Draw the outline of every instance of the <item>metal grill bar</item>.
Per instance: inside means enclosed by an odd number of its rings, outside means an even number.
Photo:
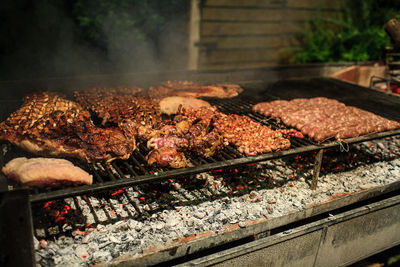
[[[147,172],[139,162],[138,162],[134,156],[130,157],[130,158],[134,163],[134,165],[138,167],[140,169],[143,174],[147,173]],[[143,157],[141,154],[139,155]],[[136,155],[136,152],[135,153]]]
[[[87,204],[88,204],[90,211],[94,218],[94,221],[97,223],[101,222],[100,221],[100,220],[97,215],[97,213],[96,213],[92,204],[90,200],[90,198],[88,198]]]

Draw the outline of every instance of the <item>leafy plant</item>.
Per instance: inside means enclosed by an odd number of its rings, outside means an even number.
[[[352,0],[344,2],[343,11],[343,15],[337,19],[331,19],[323,17],[321,13],[311,21],[301,36],[301,48],[294,56],[293,61],[296,63],[319,62],[348,61],[362,61],[377,60],[382,58],[385,46],[390,45],[390,40],[383,27],[388,20],[397,16],[397,12],[400,8],[400,4],[395,1],[374,0]]]
[[[124,42],[130,43],[134,41],[139,44],[145,41],[150,41],[156,44],[159,36],[170,21],[179,18],[185,18],[188,10],[188,1],[184,0],[82,0],[74,0],[72,6],[72,14],[78,25],[78,30],[83,38],[92,45],[105,49],[109,49],[111,44],[115,48],[122,47]]]

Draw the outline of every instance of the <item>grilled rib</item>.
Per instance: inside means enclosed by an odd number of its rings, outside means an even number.
[[[157,126],[161,120],[161,116],[157,101],[141,95],[142,89],[132,86],[133,87],[102,88],[93,88],[81,91],[74,92],[75,98],[79,104],[93,113],[100,119],[102,125],[106,125],[107,123],[117,125],[124,133],[141,138],[143,133]]]
[[[120,129],[114,127],[106,128],[99,128],[95,126],[91,119],[89,112],[85,110],[78,104],[72,101],[66,99],[55,93],[47,92],[33,94],[25,97],[22,106],[8,117],[4,122],[0,123],[0,140],[6,140],[26,150],[36,154],[47,156],[65,156],[78,158],[87,162],[98,161],[111,161],[117,158],[125,159],[129,157],[132,152],[136,147],[135,143],[135,139],[125,135]]]

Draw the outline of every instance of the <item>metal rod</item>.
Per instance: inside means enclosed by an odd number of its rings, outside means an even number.
[[[1,146],[0,155],[0,167],[3,167],[5,164],[4,160],[4,156],[3,152],[4,153],[3,151],[6,151],[7,147],[6,148],[6,144],[2,144]]]
[[[129,164],[125,161],[123,163],[126,168],[128,169],[132,176],[133,177],[138,176],[138,175]]]
[[[134,157],[134,156],[133,154],[130,158],[134,163],[143,173],[144,174],[148,173],[146,172],[148,171],[144,168],[143,167],[139,161]]]
[[[111,172],[113,171],[110,171],[110,167],[111,169],[113,168],[112,165],[108,164],[102,167],[106,170],[107,174],[108,172],[108,177],[110,177],[112,181],[116,181],[117,180],[116,176]]]
[[[320,172],[322,161],[323,153],[323,149],[320,149],[317,154],[315,158],[314,165],[312,182],[311,189],[314,190],[317,188],[317,185]]]
[[[112,162],[111,165],[117,172],[120,177],[122,178],[126,178],[126,176],[121,170],[115,163],[116,162]]]
[[[98,218],[97,213],[96,213],[94,208],[91,202],[90,197],[87,197],[87,201],[86,201],[90,210],[90,211],[93,216],[94,220],[96,224],[96,225],[100,223],[101,223],[100,219]]]

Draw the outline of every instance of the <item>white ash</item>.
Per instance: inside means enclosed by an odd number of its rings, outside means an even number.
[[[242,195],[228,197],[230,190],[222,177],[214,176],[207,173],[196,175],[195,179],[206,181],[205,186],[191,191],[186,189],[176,180],[171,181],[176,191],[167,192],[174,200],[172,209],[162,209],[143,220],[134,219],[138,214],[136,210],[129,202],[128,198],[140,207],[139,198],[144,194],[135,188],[130,187],[125,190],[126,194],[119,196],[118,200],[90,197],[89,199],[100,221],[107,221],[107,217],[115,218],[117,214],[126,219],[112,224],[99,224],[94,228],[87,228],[83,231],[77,230],[72,232],[72,236],[62,235],[55,239],[43,240],[34,239],[36,255],[39,264],[43,266],[88,266],[101,262],[105,262],[128,253],[131,257],[139,256],[145,248],[158,244],[166,244],[179,238],[207,231],[219,232],[226,225],[237,224],[242,228],[246,227],[246,221],[253,220],[263,217],[278,217],[297,210],[302,210],[308,205],[327,201],[337,194],[359,191],[389,184],[400,180],[400,159],[393,157],[393,153],[399,156],[400,150],[398,139],[386,139],[379,142],[367,142],[356,145],[356,148],[383,159],[393,158],[389,161],[383,161],[367,164],[360,164],[350,171],[329,173],[321,176],[316,190],[312,191],[305,181],[311,176],[312,162],[300,171],[288,165],[282,159],[265,162],[260,165],[263,169],[259,179],[266,181],[272,176],[275,183],[283,183],[283,186],[270,189],[256,189]],[[79,207],[89,223],[93,220],[93,215],[85,212],[87,205],[86,201],[77,196]],[[186,201],[202,197],[206,198],[215,195],[223,196],[210,200],[206,200],[195,205],[179,205]],[[154,202],[141,207],[145,210],[150,210],[160,205]],[[75,210],[74,201],[70,197],[67,201]],[[36,229],[36,236],[43,234],[40,229]]]

